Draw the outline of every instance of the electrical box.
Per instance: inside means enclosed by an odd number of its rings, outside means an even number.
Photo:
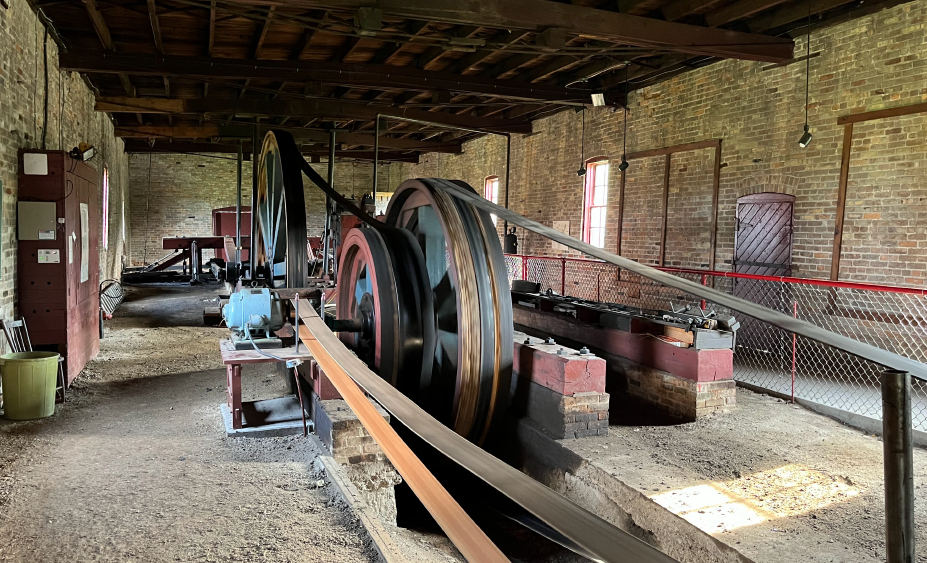
[[[57,212],[57,206],[55,202],[33,201],[19,201],[18,206],[18,240],[56,240]]]
[[[57,249],[38,249],[38,264],[55,264],[60,263],[60,251]]]

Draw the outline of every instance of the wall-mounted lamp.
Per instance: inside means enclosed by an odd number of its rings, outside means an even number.
[[[806,42],[806,93],[805,114],[804,131],[799,141],[799,146],[805,149],[811,142],[813,137],[809,130],[808,116],[809,108],[810,71],[810,37],[811,15],[811,5],[810,0],[808,0],[808,16]]]
[[[605,105],[605,100],[604,93],[592,93],[591,96],[592,103],[594,107],[601,107]]]

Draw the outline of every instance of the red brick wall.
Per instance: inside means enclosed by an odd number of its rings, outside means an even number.
[[[733,253],[736,200],[741,195],[772,190],[795,195],[793,274],[808,277],[827,277],[830,271],[843,129],[835,120],[842,115],[927,101],[927,69],[923,39],[927,31],[927,0],[918,0],[812,33],[811,84],[809,118],[814,141],[806,150],[797,145],[804,121],[805,65],[801,62],[780,67],[763,63],[726,60],[630,94],[628,153],[709,139],[723,139],[716,269],[729,269]],[[923,286],[927,262],[927,113],[856,125],[846,212],[846,229],[840,279]],[[516,211],[550,226],[553,221],[569,221],[573,237],[581,233],[583,181],[575,174],[581,163],[581,116],[571,110],[535,122],[533,135],[513,136],[510,206]],[[712,149],[672,155],[666,264],[703,267],[708,263]],[[659,253],[664,159],[660,157],[633,161],[627,175],[623,255],[654,264]],[[483,177],[495,174],[504,179],[504,140],[495,136],[468,142],[462,155],[427,155],[425,164],[395,166],[393,184],[404,178],[435,176],[466,180],[480,191]],[[586,112],[585,157],[606,156],[616,163],[622,154],[622,113],[599,107]],[[619,171],[612,165],[609,194],[609,228],[605,247],[615,251]],[[524,253],[556,255],[548,240],[519,232],[520,248]],[[804,53],[806,43],[799,37],[795,53]]]

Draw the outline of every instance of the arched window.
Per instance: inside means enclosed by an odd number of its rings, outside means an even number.
[[[583,208],[583,223],[582,237],[583,241],[600,248],[605,247],[605,236],[606,214],[608,194],[609,161],[604,157],[598,157],[587,161],[586,168]]]

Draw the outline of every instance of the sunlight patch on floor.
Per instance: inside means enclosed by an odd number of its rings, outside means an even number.
[[[657,494],[650,498],[707,533],[718,533],[756,524],[778,518],[799,515],[847,500],[860,494],[861,490],[845,479],[832,477],[824,473],[796,464],[791,464],[774,469],[751,474],[736,480],[698,485]]]

